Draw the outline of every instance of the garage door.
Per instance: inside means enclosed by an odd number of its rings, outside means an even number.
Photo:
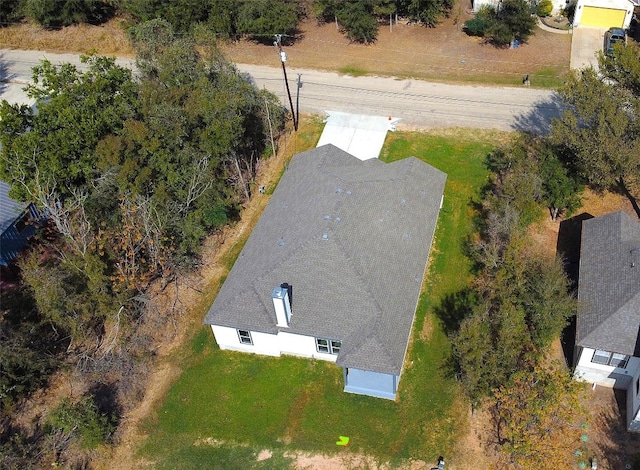
[[[580,21],[580,26],[590,26],[607,28],[612,27],[622,27],[624,22],[626,10],[604,8],[585,6]]]

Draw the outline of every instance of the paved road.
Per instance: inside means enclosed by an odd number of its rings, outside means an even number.
[[[286,68],[294,104],[298,103],[300,112],[322,114],[327,110],[397,117],[401,118],[398,129],[411,128],[421,129],[455,127],[509,130],[519,129],[540,132],[546,131],[551,118],[558,116],[560,107],[557,96],[551,91],[520,87],[515,88],[450,85],[433,83],[416,80],[369,77],[351,77],[325,72]],[[0,50],[0,79],[5,81],[0,84],[0,100],[19,95],[20,84],[30,81],[32,67],[45,57],[55,63],[66,61],[79,64],[77,56],[66,54],[53,54],[40,52]],[[246,74],[258,87],[267,89],[277,94],[288,109],[282,69],[258,66],[237,65],[241,72]],[[119,59],[119,64],[131,66],[131,60]],[[301,87],[296,85],[299,76]]]

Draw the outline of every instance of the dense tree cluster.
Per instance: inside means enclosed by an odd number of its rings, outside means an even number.
[[[579,410],[578,397],[570,380],[569,372],[545,365],[550,344],[562,331],[570,317],[575,314],[576,304],[561,260],[549,256],[533,247],[527,228],[540,217],[546,205],[553,216],[576,205],[578,186],[570,171],[556,155],[556,150],[545,138],[522,135],[505,147],[494,151],[487,159],[492,176],[478,205],[478,234],[469,242],[469,253],[475,263],[477,276],[469,288],[446,297],[438,311],[451,338],[458,377],[475,407],[486,402],[493,415],[496,440],[509,461],[507,466],[512,467],[539,458],[562,462],[572,457],[570,452],[564,456],[562,449],[578,445],[577,438],[558,446],[553,440],[557,430],[561,435],[570,436]],[[551,403],[557,408],[555,413],[547,414],[551,409]],[[553,433],[547,432],[548,426],[557,426]],[[527,387],[522,386],[522,381],[529,381]]]
[[[117,66],[112,58],[86,57],[87,72],[66,63],[57,67],[46,61],[34,68],[33,82],[27,93],[37,100],[37,112],[26,106],[9,105],[5,100],[0,106],[0,178],[11,184],[14,197],[33,201],[46,210],[50,224],[39,243],[19,262],[23,287],[3,296],[3,312],[0,318],[0,400],[3,417],[18,400],[45,383],[49,373],[65,362],[83,377],[79,381],[111,386],[114,408],[131,406],[139,395],[152,353],[154,338],[171,319],[173,310],[159,310],[148,288],[155,279],[166,285],[179,281],[181,272],[196,266],[202,239],[231,221],[249,195],[259,159],[268,153],[266,144],[284,128],[284,111],[275,96],[255,88],[209,44],[197,44],[186,37],[177,38],[168,22],[156,20],[136,26],[131,36],[138,53],[139,77],[134,79],[131,70]],[[50,435],[59,438],[56,450],[81,437],[85,447],[94,447],[111,433],[114,420],[96,404],[100,393],[61,405],[51,422]],[[15,457],[18,441],[0,439],[10,447],[1,454]],[[18,308],[4,311],[8,302]]]
[[[323,22],[336,22],[350,39],[356,42],[367,43],[374,42],[377,36],[379,22],[387,21],[391,22],[393,15],[402,17],[417,23],[432,27],[441,21],[443,17],[449,16],[454,0],[314,0],[313,5],[316,18]]]
[[[490,154],[487,160],[492,176],[478,205],[479,219],[477,237],[470,241],[469,252],[479,272],[470,288],[446,297],[438,312],[451,336],[458,375],[473,404],[489,403],[494,420],[494,434],[510,468],[527,468],[553,461],[555,466],[569,467],[575,465],[571,451],[579,445],[580,417],[585,415],[580,405],[581,386],[571,380],[565,367],[550,366],[545,358],[550,342],[559,335],[576,306],[560,260],[546,257],[532,250],[527,227],[539,218],[543,205],[548,208],[553,219],[578,207],[581,184],[595,189],[619,191],[629,197],[640,218],[640,210],[632,191],[639,191],[640,159],[640,56],[636,49],[618,45],[611,57],[600,54],[600,74],[591,68],[574,73],[559,93],[566,107],[562,117],[554,121],[550,135],[545,137],[521,136],[509,145]]]
[[[1,25],[7,25],[24,17],[28,17],[46,28],[58,28],[75,24],[87,23],[92,24],[100,24],[112,18],[117,10],[115,2],[100,0],[3,0],[0,10],[0,19]]]
[[[616,45],[613,57],[599,55],[600,73],[591,67],[572,74],[560,92],[566,110],[560,119],[554,122],[551,137],[556,144],[563,147],[581,176],[595,189],[619,191],[630,198],[640,218],[640,210],[632,194],[640,194],[640,54],[636,48]]]
[[[242,34],[271,44],[274,34],[293,34],[299,21],[305,14],[304,3],[299,0],[182,0],[169,2],[158,0],[151,1],[143,0],[123,0],[119,5],[120,9],[132,16],[135,21],[142,22],[160,18],[169,22],[177,32],[188,32],[195,24],[201,24],[221,38],[231,38]]]
[[[379,23],[403,17],[410,21],[432,27],[449,15],[453,5],[453,0],[174,0],[170,1],[154,0],[5,0],[0,11],[0,21],[7,25],[25,16],[47,28],[54,28],[81,23],[100,24],[117,14],[130,18],[135,24],[157,19],[167,20],[177,33],[186,34],[198,28],[220,39],[228,39],[243,36],[271,44],[276,33],[291,38],[295,37],[298,23],[313,13],[318,20],[324,22],[336,22],[351,40],[362,43],[370,43],[376,40]]]
[[[588,414],[582,403],[586,397],[584,384],[574,381],[566,372],[565,367],[555,364],[547,367],[537,366],[530,370],[518,371],[494,392],[495,404],[491,411],[493,419],[496,424],[495,438],[502,447],[506,468],[526,469],[531,468],[547,468],[550,462],[557,468],[581,468],[575,454],[582,437],[584,422],[580,419]]]
[[[533,33],[536,26],[536,19],[532,16],[530,3],[526,0],[503,0],[498,8],[488,5],[484,6],[477,12],[475,17],[465,22],[465,28],[469,34],[476,36],[484,37],[487,41],[501,47],[507,46],[515,40],[526,42]]]

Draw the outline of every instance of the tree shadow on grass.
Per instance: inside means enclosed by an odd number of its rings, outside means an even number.
[[[593,218],[591,214],[585,212],[565,220],[560,223],[556,247],[556,252],[564,261],[564,269],[570,281],[573,288],[577,288],[579,273],[582,225],[583,221]],[[562,332],[561,337],[561,344],[566,363],[569,367],[573,366],[575,358],[576,319],[574,315]]]
[[[450,336],[458,331],[463,320],[472,314],[474,308],[477,303],[477,293],[469,287],[464,289],[450,294],[445,295],[440,304],[435,307],[434,311],[437,316],[442,322],[445,333]]]

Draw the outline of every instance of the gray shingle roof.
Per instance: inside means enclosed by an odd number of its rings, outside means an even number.
[[[19,202],[9,197],[10,185],[0,180],[0,233],[2,233],[16,221],[20,217],[21,217],[29,203]]]
[[[271,294],[274,288],[286,282],[292,286],[292,317],[288,332],[340,340],[342,347],[337,360],[338,365],[395,374],[401,371],[437,219],[446,178],[445,174],[413,157],[387,164],[377,160],[361,161],[332,145],[327,145],[296,155],[293,159],[205,318],[205,323],[272,333],[278,332]]]
[[[640,356],[640,224],[624,212],[616,212],[583,222],[578,295],[580,309],[577,319],[576,343],[581,346],[601,349],[628,355]]]

